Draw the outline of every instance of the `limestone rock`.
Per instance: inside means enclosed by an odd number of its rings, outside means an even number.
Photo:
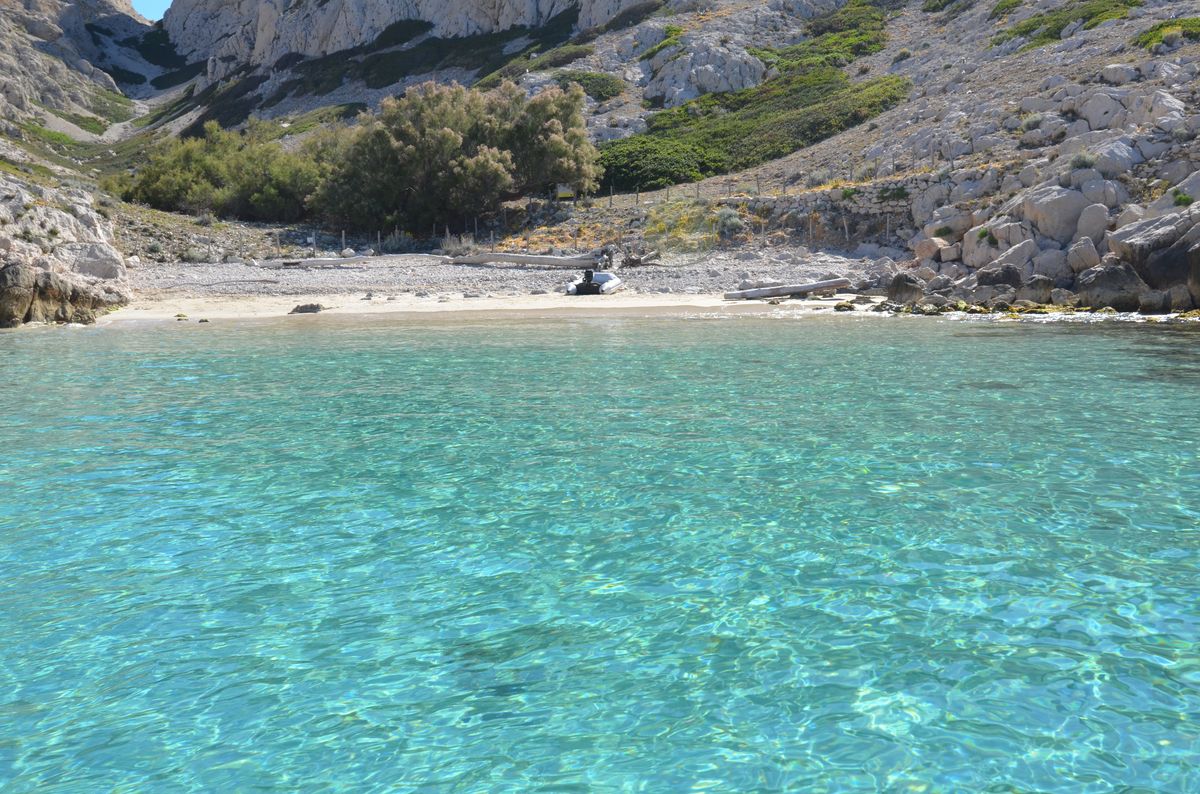
[[[1179,212],[1164,216],[1143,220],[1125,226],[1109,234],[1108,239],[1110,249],[1122,259],[1131,263],[1136,267],[1142,267],[1153,252],[1171,247],[1185,235],[1198,221],[1188,212]]]
[[[1118,311],[1131,312],[1139,311],[1141,296],[1150,289],[1128,262],[1119,262],[1111,264],[1103,264],[1085,271],[1078,276],[1078,292],[1081,304],[1095,308],[1110,307]]]
[[[1104,204],[1093,204],[1084,208],[1078,220],[1075,239],[1089,238],[1098,245],[1108,229],[1109,218],[1108,209]]]
[[[1100,73],[1100,78],[1106,83],[1116,86],[1124,85],[1137,79],[1139,75],[1138,67],[1128,64],[1113,64],[1104,67]]]
[[[1030,190],[1026,195],[1022,207],[1024,218],[1036,226],[1042,234],[1061,243],[1068,243],[1075,234],[1080,215],[1085,207],[1090,203],[1081,192],[1052,185]]]
[[[1074,273],[1080,273],[1100,264],[1101,258],[1091,238],[1083,237],[1070,248],[1067,254],[1067,264]]]
[[[896,275],[892,280],[887,290],[887,297],[889,301],[902,304],[918,301],[925,295],[925,283],[912,274],[903,272]]]

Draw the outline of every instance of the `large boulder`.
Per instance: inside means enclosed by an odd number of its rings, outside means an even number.
[[[1196,225],[1197,219],[1192,213],[1184,211],[1147,219],[1129,224],[1108,234],[1108,243],[1110,250],[1124,260],[1131,263],[1138,268],[1143,267],[1152,253],[1171,247]]]
[[[1135,264],[1135,268],[1144,281],[1152,288],[1165,291],[1181,286],[1187,287],[1191,278],[1194,261],[1193,250],[1200,246],[1200,222],[1168,248],[1152,252],[1140,265]]]
[[[1102,81],[1110,85],[1119,86],[1124,85],[1137,79],[1139,72],[1136,66],[1128,64],[1111,64],[1102,68],[1099,76]]]
[[[1019,289],[1023,282],[1023,276],[1020,268],[1011,264],[1004,264],[983,268],[976,273],[977,285],[982,286],[1006,286]]]
[[[1051,280],[1054,286],[1061,287],[1070,286],[1074,280],[1074,272],[1068,262],[1068,252],[1056,249],[1052,249],[1039,253],[1033,260],[1033,274],[1039,276],[1043,276]]]
[[[1140,153],[1122,140],[1115,140],[1107,143],[1096,149],[1094,153],[1096,170],[1105,177],[1111,178],[1129,173],[1135,165],[1143,161]]]
[[[1067,253],[1067,264],[1073,273],[1080,273],[1100,264],[1101,258],[1093,241],[1088,237],[1083,237],[1071,247]]]
[[[10,328],[17,327],[24,323],[36,293],[38,269],[31,265],[23,264],[11,264],[0,269],[0,328]]]
[[[1084,208],[1078,220],[1075,239],[1090,238],[1096,245],[1100,243],[1108,229],[1109,221],[1108,208],[1103,204],[1093,204]]]
[[[1034,224],[1043,235],[1064,244],[1069,243],[1075,235],[1081,213],[1090,203],[1081,191],[1064,188],[1056,185],[1048,185],[1031,190],[1026,196],[1022,205],[1024,218]]]
[[[1107,262],[1083,272],[1078,277],[1078,293],[1081,304],[1095,308],[1109,307],[1124,312],[1137,312],[1141,305],[1141,296],[1151,290],[1128,262]]]
[[[1107,129],[1124,114],[1124,108],[1121,102],[1105,93],[1096,93],[1079,104],[1076,111],[1078,115],[1088,122],[1089,127],[1093,130]]]
[[[916,302],[925,296],[925,283],[912,273],[903,272],[896,275],[892,280],[887,290],[887,297],[889,301],[902,304]]]
[[[1055,284],[1050,278],[1040,275],[1035,275],[1017,290],[1016,300],[1026,300],[1041,304],[1046,304],[1050,303]]]

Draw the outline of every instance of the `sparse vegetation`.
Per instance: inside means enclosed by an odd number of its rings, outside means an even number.
[[[1175,189],[1172,194],[1174,199],[1174,206],[1181,207],[1186,207],[1191,206],[1194,202],[1194,197],[1179,189]]]
[[[1021,125],[1022,130],[1028,132],[1034,130],[1039,129],[1044,121],[1044,117],[1040,114],[1034,113],[1023,117]]]
[[[681,43],[681,38],[685,31],[681,26],[675,25],[667,25],[664,29],[664,39],[649,49],[640,56],[640,60],[650,60],[664,50],[677,46]]]
[[[1077,170],[1082,169],[1089,169],[1094,167],[1096,163],[1096,158],[1092,155],[1088,153],[1078,153],[1072,157],[1070,163],[1072,168]]]
[[[1083,29],[1091,29],[1106,21],[1126,17],[1130,9],[1141,5],[1143,0],[1073,0],[1058,7],[1035,14],[996,35],[992,42],[998,45],[1019,37],[1028,39],[1024,49],[1036,48],[1060,40],[1063,29],[1077,22],[1082,24]]]
[[[895,75],[853,84],[842,68],[856,58],[881,50],[886,39],[884,8],[869,0],[853,0],[837,11],[810,21],[808,31],[813,38],[780,50],[754,50],[754,54],[779,71],[779,76],[757,87],[737,92],[702,96],[684,105],[650,116],[648,132],[604,147],[606,183],[621,188],[663,186],[663,178],[681,182],[760,164],[812,144],[865,121],[906,98],[910,83]],[[647,169],[635,159],[637,154],[653,157],[659,168]]]
[[[1023,5],[1023,0],[999,0],[993,7],[988,18],[993,20],[1003,18]]]
[[[1163,43],[1173,44],[1183,39],[1194,41],[1200,40],[1200,17],[1188,17],[1160,22],[1135,38],[1134,43],[1139,46],[1148,49],[1152,49],[1156,46]]]
[[[896,64],[906,60],[912,57],[912,51],[904,47],[904,49],[899,50],[893,58],[893,64]]]

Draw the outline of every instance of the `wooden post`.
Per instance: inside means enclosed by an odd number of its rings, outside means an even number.
[[[493,230],[490,234],[490,248],[492,252],[495,252],[495,231]]]
[[[700,184],[698,181],[695,185],[695,197],[696,201],[699,201],[701,196],[700,193],[701,193]]]
[[[313,258],[317,258],[318,240],[318,232],[316,226],[313,229],[312,243],[313,241],[312,250],[312,254]]]
[[[479,220],[477,215],[474,220],[474,240],[477,241],[479,233]]]
[[[756,196],[762,196],[761,181],[761,176],[756,174]]]
[[[610,185],[610,197],[609,206],[610,210],[614,205],[615,186]]]
[[[341,235],[341,244],[342,242],[341,250],[345,251],[346,247],[346,234],[345,230],[342,230]]]
[[[640,187],[639,185],[635,192],[635,206],[640,206]]]

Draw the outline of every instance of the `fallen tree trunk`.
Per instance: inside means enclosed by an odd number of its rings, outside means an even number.
[[[839,278],[800,285],[786,285],[745,290],[725,293],[724,298],[728,300],[735,300],[791,296],[796,295],[802,295],[824,290],[830,290],[852,286],[851,280],[844,278]]]
[[[542,256],[504,253],[483,253],[472,255],[457,257],[450,260],[451,264],[475,265],[500,264],[532,265],[546,267],[554,267],[568,269],[587,269],[595,267],[598,260],[593,256],[569,257]]]

